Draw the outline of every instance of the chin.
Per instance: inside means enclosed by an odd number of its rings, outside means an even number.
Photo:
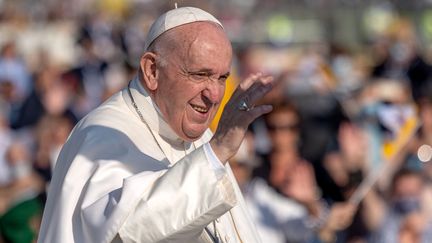
[[[190,142],[196,141],[196,140],[200,139],[207,129],[207,128],[205,129],[196,130],[185,132],[183,130],[183,135],[184,135],[183,139]]]
[[[183,140],[184,140],[188,142],[194,142],[201,138],[201,137],[203,133],[198,136],[191,136],[185,135],[183,138],[182,136]]]
[[[201,138],[202,136],[207,130],[209,128],[211,119],[207,119],[206,121],[200,122],[193,121],[186,119],[184,119],[179,128],[180,129],[179,131],[182,136],[181,136],[185,141],[189,141],[190,142],[195,141]],[[212,117],[207,117],[210,118]]]

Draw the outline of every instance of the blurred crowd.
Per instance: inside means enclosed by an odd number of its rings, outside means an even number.
[[[250,73],[259,71],[273,75],[276,80],[275,89],[261,102],[274,104],[273,111],[253,123],[238,153],[230,162],[263,242],[366,242],[393,243],[430,242],[432,235],[432,66],[428,61],[427,49],[420,44],[418,32],[409,18],[397,17],[382,32],[355,48],[322,40],[300,43],[265,41],[241,38],[235,34],[255,9],[277,5],[278,1],[248,1],[190,1],[182,4],[201,7],[221,18],[234,42],[235,60],[232,74],[226,86],[232,87]],[[108,0],[104,1],[14,1],[0,0],[0,242],[35,242],[52,171],[61,148],[77,121],[115,92],[123,88],[136,72],[147,28],[158,14],[173,7],[173,2]],[[225,8],[231,4],[239,8]]]

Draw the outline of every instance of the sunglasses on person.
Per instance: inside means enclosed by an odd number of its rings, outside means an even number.
[[[296,131],[299,129],[299,124],[268,124],[268,129],[271,131],[285,130]]]

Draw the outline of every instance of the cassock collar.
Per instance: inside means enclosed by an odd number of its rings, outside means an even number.
[[[164,140],[164,143],[168,143],[176,149],[179,150],[189,150],[191,143],[185,141],[177,135],[164,119],[161,112],[148,93],[144,88],[139,79],[137,75],[131,82],[130,87],[131,93],[136,103],[142,114],[144,119],[148,124],[153,133],[156,133],[160,136],[156,136],[156,138],[161,145],[160,137]],[[134,108],[132,107],[134,113],[138,116]],[[165,146],[162,146],[162,150],[166,150]],[[168,151],[164,151],[166,155],[170,153]]]

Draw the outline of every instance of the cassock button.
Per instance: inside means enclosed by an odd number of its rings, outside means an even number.
[[[220,220],[219,219],[218,217],[216,220],[216,221],[218,224]]]

